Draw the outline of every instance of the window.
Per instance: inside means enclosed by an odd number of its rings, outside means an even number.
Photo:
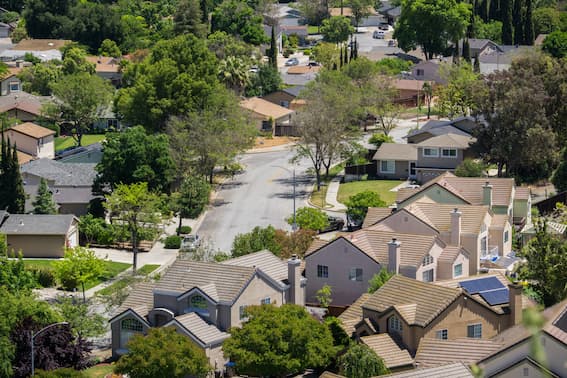
[[[481,338],[482,336],[482,324],[475,324],[471,325],[468,325],[467,328],[467,337],[472,338]]]
[[[416,75],[419,76],[423,76],[424,74],[424,70],[422,69],[417,69],[416,71]]]
[[[458,277],[462,275],[462,263],[454,266],[454,272],[453,276],[456,277]]]
[[[444,149],[446,148],[442,149],[442,155],[443,157],[452,158],[456,158],[457,156],[457,150],[455,149]]]
[[[247,317],[246,308],[247,306],[245,305],[243,305],[239,307],[239,319],[242,320],[246,318]]]
[[[429,254],[428,254],[423,258],[422,265],[425,266],[432,264],[434,261],[434,257]]]
[[[505,231],[504,236],[504,243],[507,243],[509,239],[509,231]]]
[[[400,319],[395,316],[390,316],[392,317],[388,318],[388,332],[401,333],[402,331],[402,324],[400,320]]]
[[[317,277],[320,278],[328,278],[328,266],[321,265],[317,265]]]
[[[434,280],[434,269],[431,269],[424,271],[422,275],[422,281],[425,282],[433,282]]]
[[[269,305],[271,303],[271,299],[268,297],[264,298],[261,301],[261,305]]]
[[[206,299],[203,296],[199,295],[195,295],[190,298],[190,306],[191,308],[200,309],[207,309],[208,307]]]
[[[426,157],[438,157],[438,153],[439,153],[438,149],[434,148],[424,148],[423,151],[423,156]]]
[[[524,367],[523,370],[523,376],[527,377],[528,375],[529,377],[529,369],[528,367]]]
[[[117,128],[118,126],[118,120],[116,119],[108,119],[107,122],[107,127],[110,128]]]
[[[280,106],[287,108],[289,108],[289,101],[280,101]]]
[[[121,321],[120,344],[120,348],[126,348],[129,341],[134,335],[142,333],[144,328],[142,323],[136,319],[131,318],[125,319]]]
[[[395,173],[395,161],[391,160],[382,160],[380,163],[380,172],[383,173]]]
[[[362,268],[351,268],[349,274],[349,280],[352,281],[362,282],[363,270]]]
[[[438,339],[447,340],[448,338],[448,330],[446,329],[442,329],[444,330],[440,330],[436,331],[436,338]]]
[[[20,91],[20,86],[18,82],[10,82],[9,84],[9,88],[10,92]]]

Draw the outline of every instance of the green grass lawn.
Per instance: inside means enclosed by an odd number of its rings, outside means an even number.
[[[392,204],[395,200],[396,196],[395,192],[389,191],[401,183],[399,180],[368,180],[366,181],[358,181],[341,184],[339,189],[338,198],[338,202],[345,203],[351,196],[364,191],[373,191],[378,193],[383,201],[388,205]]]
[[[70,147],[75,145],[75,141],[72,137],[68,136],[67,137],[63,136],[58,136],[60,137],[55,138],[55,151],[59,151]],[[84,135],[81,142],[82,146],[87,146],[101,141],[105,139],[105,134],[94,134],[92,135]]]
[[[161,266],[162,265],[156,264],[147,264],[137,270],[137,274],[140,275],[147,275],[149,274]]]
[[[85,284],[85,290],[89,289],[111,279],[131,266],[131,264],[109,261],[104,261],[106,272],[95,280],[90,281]],[[25,259],[24,264],[28,267],[38,267],[42,268],[53,269],[53,263],[58,259]]]
[[[100,364],[87,369],[83,371],[84,376],[87,378],[104,378],[107,374],[112,373],[113,369],[113,366],[109,364]]]
[[[329,170],[329,177],[327,178],[324,177],[324,170],[322,171],[321,176],[321,187],[319,191],[316,190],[316,184],[314,185],[312,193],[310,197],[310,201],[313,205],[318,206],[323,208],[330,207],[325,200],[328,187],[328,183],[341,171],[344,169],[344,163],[339,164],[333,167]]]
[[[128,275],[118,280],[109,286],[98,291],[97,294],[102,295],[109,295],[115,292],[119,291],[140,281],[144,278],[139,276],[146,276],[155,270],[160,267],[160,265],[154,264],[146,264],[141,268],[137,270],[137,276]]]
[[[308,25],[308,34],[310,35],[315,34],[319,34],[319,30],[318,26],[312,25]]]

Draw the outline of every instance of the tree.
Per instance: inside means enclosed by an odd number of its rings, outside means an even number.
[[[533,16],[532,7],[532,0],[526,0],[525,22],[524,31],[524,38],[523,45],[533,45],[535,37],[534,28]]]
[[[256,14],[253,9],[244,2],[240,2],[236,0],[225,0],[212,12],[211,25],[211,32],[222,31],[239,37],[244,41],[253,45],[259,45],[268,42],[268,39],[264,32],[262,25],[262,17]]]
[[[52,92],[59,101],[43,106],[46,113],[64,127],[68,127],[77,145],[81,145],[82,136],[91,129],[91,125],[101,117],[103,111],[109,106],[113,90],[110,84],[105,80],[98,76],[85,73],[74,74],[63,76],[57,81],[51,84]]]
[[[567,148],[564,148],[561,161],[557,168],[554,172],[551,180],[555,188],[558,192],[562,192],[567,190]]]
[[[176,34],[182,34],[191,33],[200,38],[206,37],[208,25],[203,22],[203,15],[200,2],[197,0],[181,0],[177,5],[176,11],[173,16],[174,30]]]
[[[5,133],[2,132],[0,147],[0,209],[4,209],[13,214],[20,214],[24,213],[26,195],[24,191],[22,179],[17,154],[17,146],[10,143],[10,139],[5,140]],[[5,119],[0,119],[2,130],[4,129]]]
[[[274,240],[275,244],[280,248],[279,256],[282,258],[290,258],[295,255],[301,258],[305,255],[305,253],[311,245],[316,232],[311,230],[303,229],[296,230],[295,232],[287,232],[279,229],[275,231]]]
[[[158,226],[161,223],[162,215],[160,211],[161,205],[161,199],[159,195],[149,191],[147,182],[129,184],[118,184],[114,189],[112,194],[106,196],[105,208],[112,214],[117,222],[121,224],[129,231],[130,235],[129,240],[132,246],[133,262],[133,274],[136,274],[138,248],[140,240],[139,236],[145,233],[155,234]]]
[[[394,33],[394,38],[398,40],[398,46],[406,52],[414,49],[419,45],[427,59],[432,59],[435,55],[445,53],[449,41],[457,41],[464,37],[466,29],[469,23],[471,12],[470,5],[464,2],[458,2],[454,0],[403,0],[401,14]]]
[[[321,33],[324,37],[325,41],[333,43],[341,43],[347,41],[349,37],[354,31],[349,18],[342,16],[335,16],[328,19],[323,20],[321,28]]]
[[[48,188],[47,181],[43,178],[41,178],[36,197],[35,201],[31,204],[34,206],[34,214],[56,214],[57,210],[52,194]]]
[[[460,163],[455,170],[455,175],[459,177],[484,177],[486,173],[486,165],[481,161],[474,160],[469,158],[467,158]]]
[[[513,20],[512,18],[513,8],[512,4],[513,0],[500,0],[500,7],[502,26],[502,40],[503,44],[508,45],[513,45]]]
[[[249,318],[240,328],[236,327],[231,329],[231,337],[224,342],[223,351],[231,360],[235,362],[239,373],[256,376],[283,376],[302,372],[307,368],[318,368],[327,366],[336,352],[333,346],[333,338],[328,328],[323,324],[312,318],[304,308],[297,305],[285,304],[280,307],[269,305],[247,307],[246,312]]]
[[[72,30],[72,22],[69,17],[70,13],[70,8],[74,5],[74,1],[62,0],[57,1],[45,0],[26,0],[25,7],[22,15],[25,22],[26,28],[28,33],[31,38],[60,38],[66,35],[70,35]]]
[[[470,64],[471,60],[471,56],[469,55],[471,54],[469,41],[468,40],[466,37],[463,41],[462,54],[462,56],[463,60],[464,60]]]
[[[104,56],[117,58],[122,56],[121,50],[118,46],[115,41],[108,39],[104,39],[106,40],[103,40],[98,51],[99,55]]]
[[[431,111],[431,107],[433,100],[434,92],[434,88],[432,84],[430,82],[426,81],[423,85],[422,90],[424,94],[425,100],[427,104],[427,119],[430,119]],[[476,64],[476,60],[479,60],[477,58],[475,61]]]
[[[377,148],[375,149],[379,149],[382,144],[385,143],[394,143],[394,141],[392,137],[387,135],[383,133],[374,133],[370,138],[368,142],[368,143],[372,144]]]
[[[251,79],[251,83],[246,89],[246,96],[261,96],[274,92],[278,90],[282,87],[283,83],[281,76],[278,70],[269,65],[265,64],[260,66],[256,74],[252,74]]]
[[[202,378],[206,377],[210,370],[208,359],[203,351],[187,337],[177,332],[174,327],[163,327],[149,329],[147,336],[135,335],[128,343],[129,352],[118,360],[115,365],[114,372],[120,374],[127,374],[132,377],[145,378],[151,378],[159,376],[165,376],[175,378],[190,376]]]
[[[275,29],[273,25],[271,31],[271,36],[269,54],[269,64],[275,69],[277,69],[277,62],[278,52],[276,42],[275,33]]]
[[[244,42],[236,37],[223,31],[216,31],[207,37],[207,44],[210,51],[220,60],[225,59],[230,56],[238,57],[238,58],[250,60],[252,56],[257,54],[258,48],[254,46]]]
[[[73,296],[57,296],[56,310],[61,314],[62,318],[69,323],[69,325],[75,336],[82,338],[93,337],[97,337],[103,335],[106,331],[106,325],[107,319],[95,312],[90,310],[88,304],[84,302],[78,302]]]
[[[375,63],[379,73],[386,75],[397,75],[404,71],[409,71],[413,64],[411,61],[402,59],[397,57],[395,58],[384,58],[376,62]]]
[[[523,11],[523,0],[514,0],[513,5],[513,12],[512,17],[514,25],[514,44],[519,45],[523,44],[525,39],[523,28],[526,20],[524,19],[522,9]]]
[[[22,87],[24,91],[44,96],[51,95],[52,90],[51,88],[51,84],[57,82],[61,75],[61,67],[52,61],[33,65],[23,69],[18,76],[22,81]]]
[[[218,70],[219,74],[219,80],[227,86],[227,88],[233,90],[236,95],[238,96],[242,94],[246,87],[250,85],[250,75],[249,71],[250,67],[246,64],[244,60],[236,57],[229,56],[219,62]]]
[[[297,209],[294,220],[293,214],[289,217],[286,220],[288,224],[293,225],[294,221],[299,227],[301,229],[316,231],[318,231],[328,227],[329,223],[327,215],[321,210],[315,208],[309,207],[302,207]]]
[[[556,8],[550,7],[541,7],[543,8],[538,8],[533,11],[533,16],[532,16],[534,28],[534,35],[545,34],[550,34],[555,31],[560,29],[561,22],[560,20],[559,13]]]
[[[380,375],[388,374],[389,372],[382,358],[377,355],[371,348],[364,344],[360,343],[355,343],[349,348],[345,354],[340,357],[339,361],[341,368],[341,374],[345,375],[348,378],[368,378]]]
[[[319,63],[324,67],[330,70],[334,68],[332,67],[337,64],[339,56],[339,50],[336,44],[333,43],[321,42],[314,47],[312,51],[313,57]]]
[[[248,233],[240,234],[236,235],[232,245],[231,254],[233,257],[237,257],[264,250],[268,250],[276,255],[279,255],[281,251],[281,246],[276,241],[276,229],[270,225],[264,228],[257,226]]]
[[[328,308],[332,301],[332,288],[328,284],[324,284],[316,293],[316,298],[319,303],[320,306],[324,308]]]
[[[475,84],[479,78],[479,74],[473,71],[471,65],[466,62],[461,62],[457,65],[453,64],[443,64],[440,68],[440,76],[447,80],[447,84],[438,88],[438,105],[441,111],[451,119],[453,119],[459,116],[467,116],[475,106],[474,95]]]
[[[536,232],[535,236],[521,252],[521,256],[526,259],[526,263],[519,268],[518,273],[521,279],[528,280],[535,291],[543,300],[543,304],[547,307],[559,302],[567,297],[567,244],[561,239],[547,232],[546,220],[541,219],[536,222],[535,227]]]
[[[1,252],[5,252],[0,254],[0,286],[9,291],[15,294],[32,289],[37,287],[37,283],[33,274],[31,271],[27,270],[20,254],[15,260],[13,251],[11,254],[12,258],[10,258],[6,251],[0,251]],[[6,243],[5,239],[0,241],[0,243]]]
[[[386,203],[380,199],[378,193],[371,191],[364,191],[354,195],[350,197],[346,203],[347,207],[347,217],[351,220],[360,224],[361,224],[366,216],[369,207],[385,207]]]
[[[70,75],[82,73],[93,74],[95,73],[95,64],[87,61],[86,58],[86,53],[81,47],[77,47],[73,44],[71,44],[62,49],[63,55],[63,60],[61,68],[63,75]]]
[[[150,135],[140,126],[129,128],[121,132],[107,134],[105,143],[103,147],[103,155],[101,161],[96,165],[97,176],[94,183],[94,191],[98,193],[108,193],[119,184],[130,184],[140,182],[146,182],[149,190],[167,193],[174,178],[174,163],[171,156],[167,136],[162,134]]]
[[[350,0],[350,5],[352,13],[353,18],[355,22],[355,25],[358,32],[358,27],[362,19],[370,15],[370,8],[371,10],[376,3],[370,0]]]
[[[386,269],[387,268],[382,268],[379,272],[379,273],[372,275],[374,276],[370,279],[369,284],[368,293],[372,293],[371,294],[375,292],[385,284],[394,274]]]
[[[567,31],[554,31],[546,37],[543,43],[542,47],[543,51],[547,52],[552,56],[559,59],[563,58],[567,56]]]
[[[298,0],[298,7],[301,12],[304,16],[310,25],[321,25],[321,23],[329,14],[326,0],[315,0],[317,1],[309,0]]]
[[[85,283],[99,277],[105,272],[105,268],[103,260],[97,257],[94,251],[80,246],[65,250],[65,259],[54,262],[54,273],[56,277],[66,288],[71,289],[75,288],[80,285],[83,293],[83,300],[86,301],[85,292]]]
[[[177,231],[177,235],[180,235],[183,218],[197,218],[203,211],[206,206],[209,202],[210,186],[207,182],[200,177],[193,177],[189,176],[184,179],[181,185],[179,192],[175,193],[174,201],[175,203],[175,207],[178,211],[179,219],[179,223]]]

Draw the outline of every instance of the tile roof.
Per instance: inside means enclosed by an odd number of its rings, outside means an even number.
[[[23,110],[24,111],[37,116],[41,115],[42,107],[44,103],[51,101],[51,97],[43,96],[38,96],[22,91],[17,92],[13,92],[5,96],[0,96],[0,112],[6,112],[13,109]]]
[[[494,214],[492,217],[492,222],[491,220],[490,228],[494,228],[503,229],[505,226],[508,221],[509,223],[509,216],[506,214]]]
[[[442,287],[431,283],[427,283],[404,277],[400,275],[396,275],[373,294],[361,307],[382,313],[392,308],[396,308],[400,314],[409,325],[414,325],[425,327],[462,294],[462,290],[453,288]]]
[[[527,200],[530,196],[531,190],[529,187],[521,186],[517,186],[515,189],[515,199],[522,200]]]
[[[245,99],[240,102],[240,106],[245,109],[265,117],[268,118],[270,117],[276,120],[294,113],[293,111],[289,109],[272,103],[266,100],[256,97],[250,97],[252,98]]]
[[[223,261],[221,264],[248,267],[258,268],[277,281],[287,281],[288,277],[288,270],[287,263],[268,250],[261,251]]]
[[[418,188],[400,188],[396,193],[396,203],[400,203],[411,197],[420,191],[420,189]]]
[[[63,163],[50,159],[42,158],[30,162],[22,166],[21,169],[22,173],[26,173],[45,178],[47,180],[54,181],[56,186],[92,186],[94,180],[96,176],[95,168],[96,164],[88,163]]]
[[[422,338],[416,353],[415,360],[419,367],[432,367],[457,362],[461,362],[469,365],[476,362],[501,348],[502,344],[491,340],[487,340],[470,338],[462,338],[450,340],[445,340],[430,338]]]
[[[383,359],[385,364],[388,369],[394,369],[410,365],[413,365],[413,359],[407,350],[400,347],[392,338],[388,333],[384,333],[361,337],[361,341],[368,346],[379,356]]]
[[[439,135],[430,138],[425,140],[417,144],[418,146],[423,147],[453,147],[458,148],[465,149],[469,148],[471,143],[473,143],[476,139],[468,135],[462,135],[450,133]]]
[[[31,122],[26,122],[21,124],[10,127],[10,129],[18,132],[25,135],[38,139],[51,135],[55,135],[55,131],[54,131]]]
[[[289,75],[299,75],[311,73],[318,73],[321,67],[319,66],[304,66],[298,65],[296,66],[292,66],[288,69],[286,73]]]
[[[35,159],[34,156],[28,154],[21,151],[17,150],[17,157],[19,165],[22,165],[27,163]]]
[[[70,214],[49,215],[29,214],[11,214],[5,221],[0,228],[0,233],[8,235],[66,235],[68,232],[73,222],[76,218]]]
[[[306,256],[323,247],[327,245],[329,242],[328,240],[324,240],[319,238],[314,238],[311,244],[307,250],[304,255]]]
[[[346,333],[350,336],[355,332],[355,325],[361,321],[363,317],[362,304],[372,295],[368,293],[364,293],[342,313],[338,317],[341,321],[342,327]]]
[[[324,371],[319,377],[320,378],[346,378],[346,377],[328,371]]]
[[[451,231],[451,213],[457,208],[461,213],[461,229],[463,233],[471,233],[476,234],[480,232],[482,222],[489,211],[488,206],[459,205],[451,204],[442,204],[430,202],[426,202],[420,199],[403,208],[436,229],[440,232],[446,232]]]
[[[218,343],[230,337],[230,334],[221,331],[215,326],[205,321],[197,313],[189,313],[187,314],[181,315],[174,318],[175,320],[204,344],[207,345]]]
[[[474,376],[465,364],[461,363],[455,363],[447,365],[430,368],[418,369],[387,375],[383,375],[379,377],[406,378],[473,378]]]
[[[393,209],[389,208],[379,207],[369,207],[365,218],[363,223],[362,228],[365,228],[377,223],[391,214]]]
[[[303,85],[296,85],[291,87],[282,89],[282,92],[284,92],[295,97],[298,97],[301,91],[305,89],[306,87]]]
[[[111,57],[87,56],[85,57],[86,61],[94,64],[96,72],[114,73],[118,73],[120,70],[120,65],[115,58]]]
[[[416,161],[418,157],[417,145],[413,144],[383,143],[378,149],[374,155],[373,160],[386,160],[409,161]]]
[[[459,254],[463,252],[464,251],[461,247],[457,246],[446,246],[438,258],[439,261],[449,262],[451,263],[455,261]]]
[[[241,291],[250,280],[256,272],[256,268],[221,264],[209,262],[200,262],[181,260],[176,260],[169,268],[156,285],[155,289],[174,292],[181,294],[193,288],[197,287],[204,291],[210,295],[214,292],[216,297],[215,300],[231,302],[237,298]]]
[[[153,290],[156,284],[152,282],[140,282],[132,287],[127,298],[118,309],[116,313],[119,314],[130,308],[135,310],[140,316],[145,317],[149,312],[153,308],[154,298]]]

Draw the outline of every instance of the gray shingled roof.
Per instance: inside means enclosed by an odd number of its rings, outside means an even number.
[[[42,158],[22,165],[21,170],[23,173],[27,173],[42,177],[48,180],[54,181],[55,185],[60,186],[92,186],[94,180],[96,176],[95,168],[96,164],[84,163],[62,163],[46,158]]]
[[[305,89],[305,86],[303,85],[295,85],[295,86],[283,89],[282,91],[295,97],[298,97],[300,92],[304,89]]]
[[[287,281],[288,277],[288,270],[287,263],[282,260],[271,252],[267,250],[257,252],[224,261],[221,264],[245,267],[256,267],[276,281]]]
[[[148,313],[153,307],[154,298],[153,291],[156,283],[150,282],[140,282],[132,287],[131,291],[126,299],[118,309],[117,314],[121,313],[128,309],[132,309],[137,312],[139,316],[145,317]]]
[[[68,232],[75,217],[72,215],[40,215],[34,214],[30,215],[16,214],[11,214],[2,225],[0,228],[0,233],[8,235],[66,235]]]
[[[170,267],[165,274],[156,285],[155,289],[159,290],[175,292],[181,294],[193,288],[198,287],[214,299],[220,301],[227,301],[231,302],[236,299],[239,294],[255,273],[256,269],[252,267],[244,267],[214,263],[177,260]]]

